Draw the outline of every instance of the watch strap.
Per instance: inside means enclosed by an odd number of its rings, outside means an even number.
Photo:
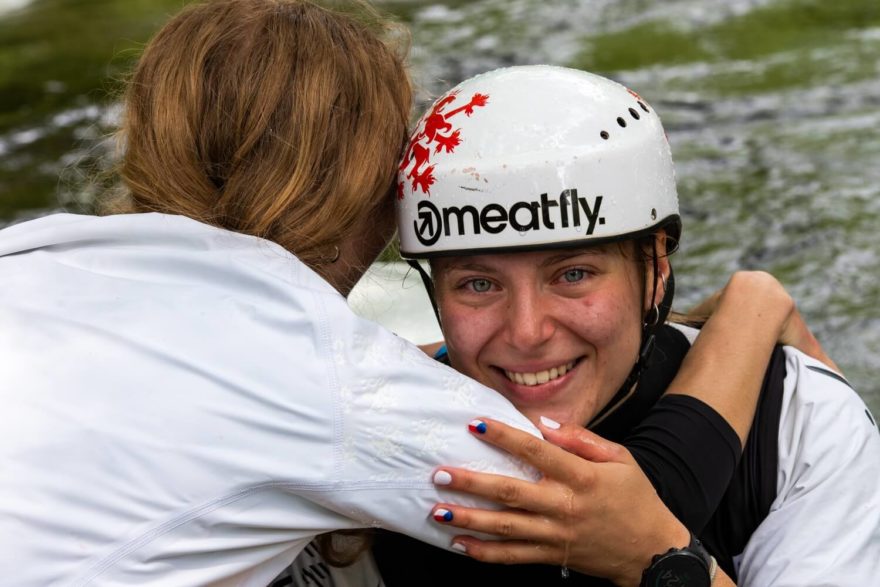
[[[649,579],[657,564],[672,555],[679,553],[686,553],[701,560],[707,572],[710,586],[713,582],[718,568],[717,562],[714,557],[710,555],[699,539],[691,532],[689,543],[686,547],[680,548],[671,548],[664,553],[658,554],[652,557],[651,563],[643,572],[640,587],[647,587],[649,583]]]
[[[710,572],[710,579],[714,579],[713,565],[714,567],[714,571],[717,571],[717,563],[714,558],[709,553],[699,539],[691,532],[689,545],[685,548],[700,557],[706,564]]]

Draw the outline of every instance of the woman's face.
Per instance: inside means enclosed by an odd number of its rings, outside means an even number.
[[[445,258],[434,262],[434,280],[446,343],[453,367],[501,393],[534,422],[542,415],[563,422],[585,425],[611,398],[623,383],[638,356],[645,299],[642,267],[635,259],[635,250],[624,254],[617,244],[589,248]]]

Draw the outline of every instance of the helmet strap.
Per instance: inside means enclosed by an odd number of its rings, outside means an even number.
[[[664,296],[659,305],[654,303],[644,318],[639,356],[623,384],[608,403],[591,421],[587,426],[589,428],[597,425],[620,406],[633,392],[636,384],[652,354],[655,347],[656,340],[655,331],[665,323],[670,311],[675,288],[673,272],[670,264],[668,279],[659,274],[659,265],[655,239],[652,244],[653,277],[652,300],[656,299],[658,280],[662,280],[665,286]]]
[[[427,273],[418,261],[412,259],[408,259],[407,262],[409,266],[415,269],[419,273],[433,309],[438,325],[442,328],[438,305],[436,304],[435,292],[432,279]]]

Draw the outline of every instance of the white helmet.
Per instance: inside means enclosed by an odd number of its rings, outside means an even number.
[[[572,246],[638,237],[665,225],[676,242],[681,231],[674,172],[669,145],[657,114],[640,96],[615,82],[583,71],[551,66],[519,66],[492,71],[467,80],[436,101],[418,123],[399,168],[397,211],[402,256],[415,259],[477,251],[494,252]]]

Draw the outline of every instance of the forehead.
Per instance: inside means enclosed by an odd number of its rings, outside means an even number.
[[[455,270],[469,270],[486,271],[530,267],[546,267],[572,260],[587,260],[591,258],[598,259],[613,257],[622,257],[623,249],[620,242],[586,247],[552,249],[536,251],[513,252],[479,255],[467,255],[444,257],[438,258],[431,261],[431,267],[434,274]]]

